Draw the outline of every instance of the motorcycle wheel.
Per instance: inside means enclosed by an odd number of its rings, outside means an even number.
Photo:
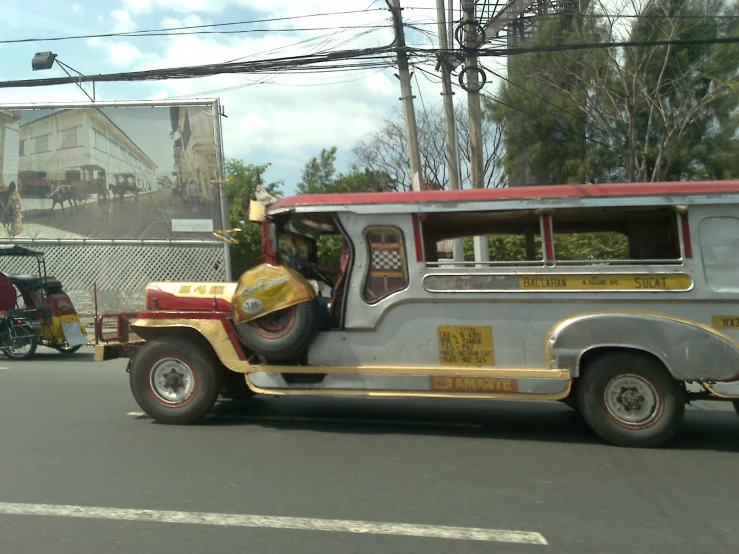
[[[13,329],[15,336],[9,340],[10,345],[3,348],[2,351],[6,357],[12,360],[22,360],[27,359],[34,355],[37,347],[37,341],[34,332],[26,327],[16,326]]]

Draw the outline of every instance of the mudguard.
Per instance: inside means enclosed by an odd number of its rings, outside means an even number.
[[[556,324],[550,331],[546,342],[547,360],[552,368],[568,370],[576,378],[581,372],[580,361],[585,353],[597,348],[629,348],[648,352],[662,361],[675,379],[686,381],[696,380],[729,381],[739,379],[739,344],[729,337],[701,323],[661,313],[642,311],[618,311],[593,312],[574,315]]]

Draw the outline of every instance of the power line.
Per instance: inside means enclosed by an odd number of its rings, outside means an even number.
[[[560,126],[537,115],[507,103],[501,100],[495,96],[489,93],[480,93],[490,101],[497,103],[531,118],[538,120],[545,124],[551,129],[565,133],[569,133],[589,141],[614,150],[615,152],[615,147],[585,134],[580,133],[572,129],[564,129]],[[457,83],[451,83],[458,88],[462,87]],[[428,73],[424,70],[419,68],[424,73]]]
[[[211,64],[195,66],[180,67],[84,76],[25,80],[0,82],[0,88],[32,87],[87,82],[111,82],[177,79],[201,77],[222,74],[245,73],[269,73],[291,71],[309,71],[314,72],[339,71],[359,67],[385,67],[389,64],[383,57],[397,50],[390,46],[330,52],[319,54],[307,55],[224,64]]]
[[[645,41],[632,41],[610,42],[567,44],[532,47],[504,48],[488,48],[475,50],[474,55],[478,57],[503,57],[534,53],[555,52],[615,48],[624,48],[662,46],[686,46],[716,44],[728,44],[739,43],[739,37],[717,37],[706,39],[676,39]],[[438,57],[439,55],[458,56],[459,51],[451,49],[443,50],[438,48],[433,49],[410,48],[412,54],[428,58]]]
[[[232,63],[169,68],[86,76],[6,81],[0,83],[0,88],[34,87],[85,82],[102,82],[158,80],[191,78],[233,73],[269,73],[291,71],[307,71],[318,72],[344,70],[353,67],[383,67],[387,65],[386,57],[399,50],[392,44],[384,47],[328,52],[319,54]],[[739,37],[721,37],[708,39],[641,41],[569,44],[551,46],[505,49],[482,49],[475,52],[478,57],[510,56],[530,53],[622,47],[679,45],[686,46],[698,44],[723,44],[739,42]],[[421,60],[431,60],[442,54],[457,53],[453,50],[405,47],[406,54]]]
[[[163,36],[181,36],[202,35],[217,34],[221,35],[236,34],[263,33],[283,33],[336,30],[336,27],[311,27],[307,28],[265,28],[249,29],[205,31],[163,32],[156,32],[117,34],[94,35],[70,37],[62,37],[54,39],[43,39],[51,41],[56,40],[64,40],[119,37],[122,38],[137,38]],[[355,29],[373,29],[388,28],[388,25],[359,25],[355,26],[347,26],[339,28],[348,30]],[[34,42],[42,39],[18,39],[16,40],[1,40],[0,44],[16,43],[23,42]]]
[[[730,20],[739,19],[739,15],[685,15],[677,14],[673,15],[667,14],[657,14],[653,13],[649,14],[601,14],[597,13],[585,14],[580,13],[574,14],[566,14],[559,11],[554,13],[541,14],[531,15],[537,19],[552,19],[562,17],[605,19],[679,19],[694,20],[707,19]],[[403,10],[436,11],[436,7],[420,6],[404,6]]]
[[[234,22],[163,28],[115,33],[109,33],[90,35],[79,35],[56,37],[32,38],[0,40],[0,44],[6,44],[36,42],[77,40],[95,38],[132,37],[197,34],[220,34],[254,32],[280,32],[336,29],[336,27],[309,29],[260,29],[254,30],[220,31],[174,32],[175,31],[191,31],[197,29],[217,28],[222,27],[303,19],[330,16],[364,13],[371,11],[387,11],[386,8],[376,8],[372,9],[343,11],[271,18]],[[360,27],[346,27],[350,28],[362,28]]]

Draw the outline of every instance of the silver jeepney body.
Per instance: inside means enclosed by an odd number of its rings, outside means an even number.
[[[308,352],[308,364],[318,366],[431,368],[440,367],[439,327],[491,327],[495,358],[485,366],[513,370],[563,370],[577,378],[581,362],[588,353],[603,348],[629,348],[647,352],[659,358],[677,380],[707,382],[717,395],[739,396],[739,386],[710,384],[739,380],[739,194],[708,194],[532,199],[449,203],[311,206],[291,208],[294,213],[333,212],[353,247],[353,264],[345,292],[342,330],[320,333]],[[671,262],[588,266],[550,262],[533,265],[426,263],[419,254],[419,225],[424,213],[528,210],[537,209],[556,214],[558,209],[610,207],[617,206],[676,206],[676,217],[683,217],[680,259]],[[389,226],[401,230],[408,277],[407,287],[371,305],[361,294],[372,255],[364,234],[367,227]],[[626,290],[618,284],[630,282]]]

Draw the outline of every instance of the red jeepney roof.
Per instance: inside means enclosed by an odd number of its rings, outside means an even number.
[[[304,206],[339,205],[446,203],[488,201],[520,200],[546,198],[575,198],[647,196],[676,196],[739,193],[739,181],[698,181],[694,182],[626,183],[583,185],[558,185],[514,187],[491,189],[476,189],[414,192],[388,192],[302,195],[281,199],[269,207],[269,212]]]

